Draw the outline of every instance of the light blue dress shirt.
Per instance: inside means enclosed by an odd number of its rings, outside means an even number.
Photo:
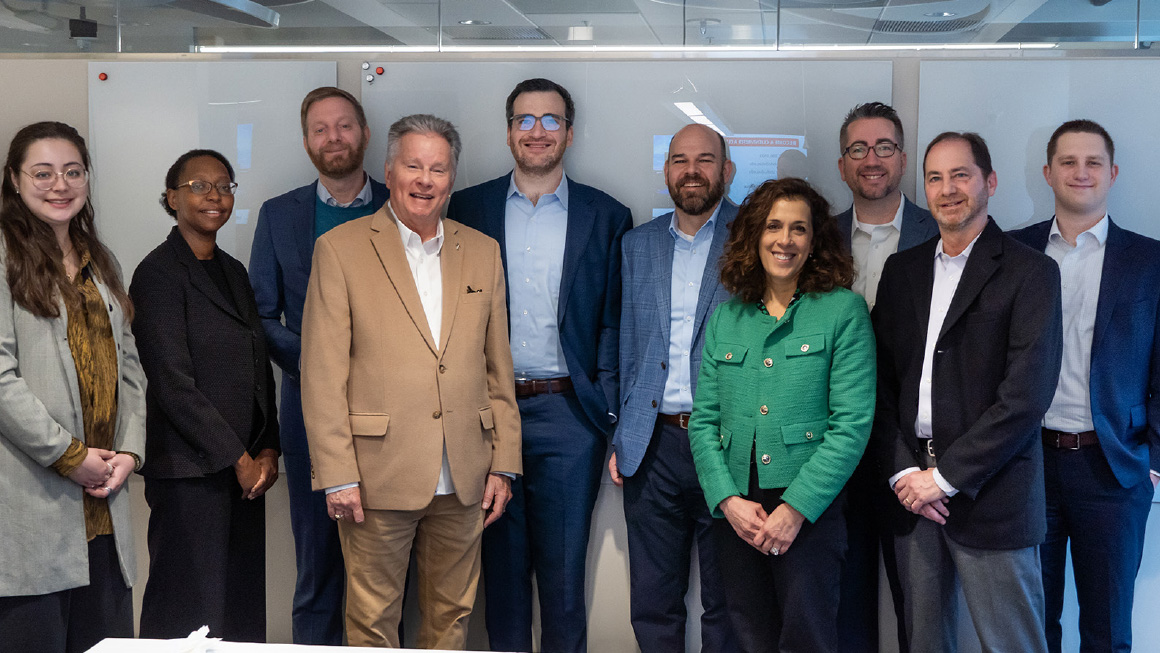
[[[707,222],[692,236],[682,233],[677,226],[677,215],[673,213],[669,229],[674,241],[674,252],[671,277],[670,339],[667,375],[659,412],[667,414],[689,413],[692,409],[693,399],[691,388],[691,351],[693,343],[695,318],[704,271],[712,244],[715,222],[721,206],[720,202]]]
[[[567,376],[568,372],[559,337],[558,309],[568,217],[567,178],[563,176],[555,192],[543,195],[535,205],[514,184],[514,174],[508,190],[505,211],[505,229],[510,319],[510,341],[516,378],[539,379]]]
[[[317,196],[323,203],[329,206],[343,208],[355,208],[371,204],[373,197],[373,191],[369,176],[364,173],[365,183],[359,194],[350,202],[346,203],[339,203],[325,187],[320,180],[317,186]]]

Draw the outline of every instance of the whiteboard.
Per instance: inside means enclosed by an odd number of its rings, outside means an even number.
[[[840,211],[851,204],[850,192],[837,173],[839,127],[846,113],[859,102],[891,101],[892,63],[888,61],[834,61],[488,62],[383,62],[370,65],[374,82],[363,81],[362,98],[373,132],[366,167],[382,166],[390,123],[411,113],[433,113],[454,123],[460,132],[464,145],[455,186],[456,190],[483,182],[510,171],[514,162],[506,144],[505,99],[519,81],[533,77],[547,77],[569,89],[577,107],[573,146],[566,153],[565,170],[570,178],[599,188],[629,206],[638,225],[659,210],[672,209],[661,170],[668,137],[692,120],[681,107],[697,109],[736,142],[731,147],[733,159],[742,162],[735,186],[775,177],[780,153],[789,148],[806,154],[793,161],[792,173],[807,176]],[[744,198],[745,191],[734,188],[731,197]],[[760,142],[764,150],[747,147],[750,142]],[[372,73],[380,65],[385,70],[381,76]]]
[[[239,185],[232,218],[218,233],[218,246],[246,264],[259,209],[265,200],[312,181],[317,175],[303,148],[299,114],[302,100],[311,89],[336,84],[336,64],[332,62],[91,62],[88,66],[89,96],[89,147],[93,162],[92,187],[98,229],[102,239],[120,259],[127,281],[139,261],[165,239],[174,222],[159,203],[167,170],[182,153],[195,148],[212,148],[226,155],[235,169]]]
[[[1115,158],[1120,173],[1109,196],[1109,215],[1122,227],[1160,239],[1155,202],[1143,191],[1154,184],[1155,169],[1148,165],[1160,140],[1160,127],[1155,108],[1160,92],[1160,60],[1084,60],[1036,61],[923,61],[920,66],[919,105],[919,159],[916,163],[921,188],[921,153],[933,137],[944,131],[976,131],[987,140],[998,179],[997,191],[989,203],[989,211],[1001,227],[1009,229],[1052,218],[1055,199],[1043,176],[1047,141],[1060,123],[1079,118],[1093,119],[1109,131],[1116,146]],[[926,206],[921,191],[915,200]]]

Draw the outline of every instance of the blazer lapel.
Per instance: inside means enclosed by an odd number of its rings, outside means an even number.
[[[460,241],[458,227],[448,231],[448,223],[444,222],[445,235],[440,255],[442,290],[442,312],[439,354],[445,351],[452,328],[459,302],[459,296],[467,290],[462,285],[462,274],[463,254]]]
[[[988,217],[988,222],[973,248],[965,267],[938,336],[939,340],[961,317],[999,267],[998,259],[1002,253],[1002,233],[998,226]],[[930,266],[933,286],[933,260]],[[926,309],[929,314],[929,304]]]
[[[299,258],[299,264],[308,277],[311,269],[314,241],[315,202],[317,201],[317,187],[319,180],[311,184],[295,195],[294,200],[300,204],[299,209],[290,212],[283,218],[291,222],[288,230],[292,233]]]
[[[239,321],[244,321],[241,316],[212,280],[175,226],[167,239],[169,246],[174,248],[177,254],[177,259],[186,269],[192,287],[206,297],[227,315]],[[223,269],[227,267],[223,262]]]
[[[645,277],[651,286],[651,295],[657,299],[657,316],[662,342],[669,342],[671,337],[671,322],[672,268],[674,256],[674,242],[667,230],[655,233],[652,244],[652,255],[648,259],[652,268]],[[646,291],[642,296],[649,297],[650,293]]]
[[[1122,294],[1120,289],[1123,282],[1131,277],[1130,243],[1122,230],[1109,219],[1108,232],[1105,248],[1092,342],[1093,357],[1107,330],[1117,300]]]
[[[422,336],[432,353],[438,356],[438,350],[434,341],[403,246],[402,240],[393,216],[389,214],[389,204],[385,204],[374,216],[371,223],[371,242],[386,273],[391,284],[416,328]]]
[[[580,187],[569,179],[568,182],[569,200],[565,247],[562,268],[561,283],[558,307],[558,322],[562,325],[567,305],[570,289],[576,278],[580,260],[591,234],[594,219],[589,199]]]

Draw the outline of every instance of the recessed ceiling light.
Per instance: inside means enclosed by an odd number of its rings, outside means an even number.
[[[948,18],[956,16],[958,14],[951,12],[932,12],[923,14],[928,17],[941,18]]]
[[[459,20],[458,22],[462,25],[489,25],[492,23],[489,21],[475,19]]]

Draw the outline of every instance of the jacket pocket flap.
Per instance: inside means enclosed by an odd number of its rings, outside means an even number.
[[[389,414],[373,413],[367,413],[353,414],[349,415],[350,428],[353,435],[368,436],[385,436],[387,432],[390,419]]]
[[[797,444],[811,442],[819,442],[823,440],[828,427],[828,420],[816,420],[816,421],[785,425],[782,428],[782,439],[785,444]]]
[[[746,355],[748,348],[744,346],[725,343],[719,343],[716,349],[713,353],[713,358],[718,362],[738,365],[742,363]]]
[[[485,430],[490,430],[494,429],[494,420],[491,406],[479,409],[479,413],[482,426]]]
[[[826,347],[826,339],[824,334],[818,334],[814,335],[796,336],[786,340],[784,344],[786,357],[809,355],[824,351]]]

